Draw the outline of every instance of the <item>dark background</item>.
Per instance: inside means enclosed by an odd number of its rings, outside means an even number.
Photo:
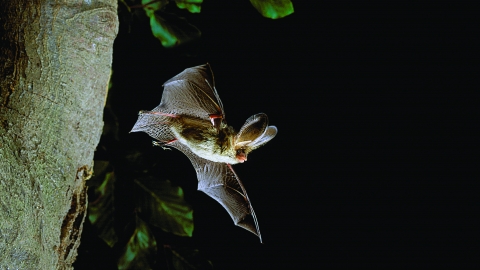
[[[202,38],[175,49],[166,49],[152,36],[147,17],[136,17],[130,22],[123,20],[114,46],[113,83],[109,101],[118,122],[120,142],[108,144],[118,159],[133,149],[159,160],[162,165],[154,177],[170,180],[184,188],[186,199],[194,208],[195,232],[189,244],[194,246],[219,269],[265,269],[280,265],[296,269],[317,269],[323,266],[396,265],[478,263],[479,232],[478,165],[472,158],[478,155],[478,61],[473,13],[447,6],[387,6],[380,3],[356,3],[324,1],[314,6],[294,0],[295,13],[280,20],[262,18],[248,1],[204,1],[201,14],[187,14],[170,5],[170,10],[184,16],[202,31]],[[247,118],[255,113],[264,112],[279,130],[276,138],[250,155],[247,163],[234,167],[246,187],[257,215],[264,242],[260,244],[257,237],[233,224],[225,210],[217,203],[196,189],[196,175],[187,158],[177,151],[167,151],[151,147],[151,138],[142,133],[127,134],[134,124],[139,110],[155,108],[160,102],[163,82],[187,68],[210,62],[215,76],[216,86],[225,108],[228,123],[238,130]],[[77,269],[81,269],[91,241],[84,234]],[[128,184],[117,183],[119,187],[128,190]],[[117,194],[118,199],[128,198],[128,194]]]

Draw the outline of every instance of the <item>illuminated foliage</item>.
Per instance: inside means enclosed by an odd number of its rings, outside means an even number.
[[[159,181],[155,179],[150,179],[141,181],[135,180],[135,202],[137,209],[146,219],[148,223],[158,227],[165,231],[181,236],[186,236],[191,237],[193,232],[193,211],[189,205],[184,200],[184,196],[182,188],[178,187],[172,187],[170,181]]]
[[[175,0],[177,7],[181,8],[182,9],[187,9],[189,12],[194,13],[200,13],[201,9],[201,2],[202,4],[203,0]]]
[[[196,27],[188,23],[184,18],[178,17],[175,15],[164,12],[163,10],[168,1],[153,2],[148,0],[143,0],[142,3],[147,16],[150,18],[150,24],[153,35],[160,40],[163,46],[169,48],[188,42],[201,36],[201,32]],[[176,5],[186,8],[191,12],[200,12],[200,5],[187,0],[185,1],[178,1]]]
[[[253,6],[265,17],[273,19],[277,19],[282,18],[291,14],[294,12],[293,3],[289,0],[250,0]]]
[[[136,228],[133,234],[130,238],[119,260],[117,265],[119,269],[152,269],[151,265],[153,264],[157,248],[157,244],[153,235],[150,231],[147,224],[137,216],[136,219]]]
[[[184,18],[171,13],[166,12],[169,0],[142,0],[140,5],[137,4],[130,6],[126,0],[120,0],[127,8],[129,12],[136,8],[143,8],[150,21],[150,26],[153,34],[161,43],[165,48],[171,48],[195,40],[201,36],[201,31]],[[250,0],[251,4],[256,8],[261,15],[267,18],[276,19],[282,18],[291,14],[294,12],[293,3],[289,0]],[[173,0],[178,8],[187,10],[191,13],[200,13],[203,0]],[[171,4],[168,9],[170,10]]]

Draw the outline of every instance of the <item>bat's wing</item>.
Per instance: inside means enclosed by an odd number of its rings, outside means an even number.
[[[207,64],[185,69],[185,70],[164,83],[164,89],[160,105],[150,111],[140,111],[138,120],[130,132],[137,132],[142,131],[154,138],[164,143],[176,139],[170,130],[168,123],[172,118],[184,116],[191,116],[211,122],[217,129],[225,118],[223,105],[215,88],[213,73],[208,62]]]
[[[171,131],[168,123],[169,123],[171,117],[159,114],[155,114],[151,112],[140,111],[137,121],[134,126],[130,132],[137,132],[141,131],[146,133],[161,142],[166,143],[170,141],[175,139],[175,137]]]
[[[183,152],[190,160],[196,170],[198,181],[198,190],[202,191],[220,203],[228,212],[236,225],[241,227],[255,234],[262,240],[256,216],[247,194],[242,183],[230,165],[225,163],[217,163],[199,157],[193,153],[184,145],[177,141],[168,145]]]
[[[185,70],[164,83],[164,90],[160,105],[153,110],[169,114],[178,115],[187,115],[211,121],[212,117],[225,119],[223,105],[215,88],[214,77],[209,64],[207,64],[185,69]]]

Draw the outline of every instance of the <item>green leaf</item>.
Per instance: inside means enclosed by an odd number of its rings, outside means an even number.
[[[190,12],[193,13],[200,13],[201,9],[201,3],[204,1],[202,0],[175,0],[177,7],[181,9],[186,9]]]
[[[150,266],[156,254],[157,249],[157,245],[154,237],[147,225],[144,221],[137,216],[136,219],[136,228],[133,234],[130,238],[117,264],[118,269],[150,269],[153,267]]]
[[[156,2],[149,5],[147,0],[143,0],[147,4],[144,8],[146,14],[150,19],[150,25],[154,36],[159,39],[163,46],[169,48],[177,46],[188,42],[200,37],[201,33],[199,29],[188,23],[186,19],[163,11],[164,3],[166,1]],[[185,2],[190,2],[191,1],[186,0]],[[191,6],[190,9],[195,10]]]
[[[144,6],[144,10],[147,12],[147,16],[151,17],[150,13],[152,13],[155,11],[163,9],[169,2],[168,0],[142,0],[141,4]]]
[[[141,181],[135,180],[135,201],[137,209],[145,216],[147,222],[162,229],[162,230],[181,236],[186,236],[191,237],[193,233],[193,211],[189,205],[184,200],[183,190],[179,187],[172,187],[170,181],[159,181],[155,179],[145,179]]]
[[[289,0],[250,0],[253,6],[265,17],[273,19],[277,19],[282,18],[291,14],[294,12],[293,3]]]
[[[155,12],[150,18],[150,23],[153,35],[160,40],[163,46],[169,48],[177,46],[188,42],[200,37],[201,33],[199,29],[192,25],[187,22],[184,18],[171,14],[159,12]]]
[[[113,204],[114,198],[113,194],[115,177],[113,172],[107,172],[104,176],[102,183],[96,178],[92,179],[89,184],[90,186],[94,186],[94,196],[93,201],[89,202],[88,209],[88,217],[92,225],[96,228],[99,233],[99,237],[107,243],[112,248],[118,240],[118,238],[114,230],[114,209]],[[95,161],[94,172],[100,175],[108,166],[108,162],[102,161]],[[95,181],[98,181],[96,184]]]

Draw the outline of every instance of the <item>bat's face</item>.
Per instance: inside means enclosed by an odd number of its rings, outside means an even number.
[[[235,157],[239,164],[240,163],[244,163],[242,162],[247,161],[247,153],[244,151],[246,150],[241,148],[236,150],[236,155]]]

